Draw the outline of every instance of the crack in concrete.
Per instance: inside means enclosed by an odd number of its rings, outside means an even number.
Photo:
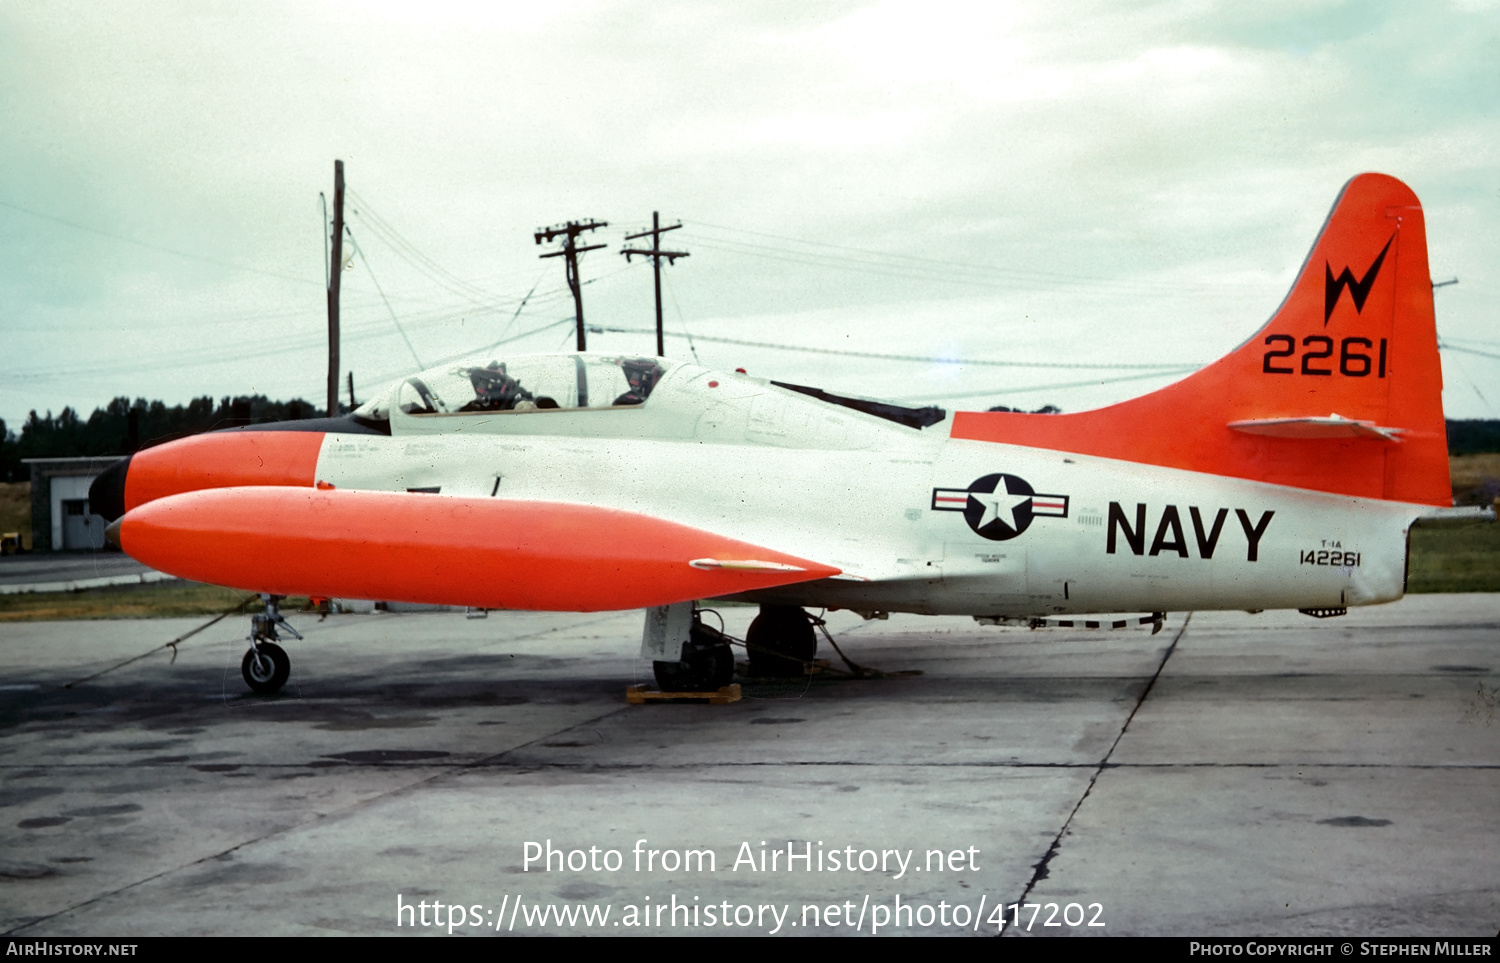
[[[334,817],[343,816],[384,800],[397,797],[446,777],[450,778],[473,766],[457,766],[432,773],[426,777],[355,802],[347,806],[311,817],[267,832],[222,850],[159,872],[104,892],[46,915],[34,918],[0,933],[5,936],[15,936],[22,930],[89,906],[167,876],[226,857],[244,848]],[[621,706],[595,717],[562,728],[479,761],[477,765],[581,727],[594,725],[612,716],[628,711],[633,707]]]
[[[1029,894],[1039,882],[1049,876],[1049,863],[1060,850],[1061,842],[1073,820],[1092,791],[1100,776],[1109,767],[1109,760],[1141,707],[1146,700],[1186,631],[1194,613],[1189,612],[1165,651],[1160,662],[1103,758],[1097,763],[1084,791],[1040,860],[1035,864],[1034,873],[1021,894],[1016,900],[1001,904],[1003,919],[1003,906],[1024,903]]]

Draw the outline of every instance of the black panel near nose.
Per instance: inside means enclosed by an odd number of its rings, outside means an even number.
[[[128,468],[131,458],[128,456],[109,467],[94,480],[89,491],[89,505],[92,513],[112,522],[121,517],[125,512],[125,487]]]

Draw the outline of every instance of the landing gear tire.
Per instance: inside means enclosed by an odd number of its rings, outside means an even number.
[[[804,665],[816,656],[817,642],[812,623],[806,612],[795,606],[766,606],[761,607],[760,613],[750,624],[746,638],[750,676],[756,677],[799,677],[805,674]]]
[[[256,647],[247,651],[242,662],[242,674],[245,681],[254,691],[264,694],[276,693],[289,678],[290,666],[289,657],[281,647],[269,641],[260,641]]]
[[[683,644],[681,661],[675,662],[654,661],[653,667],[658,686],[662,692],[708,692],[715,691],[729,684],[734,672],[733,650],[719,631],[700,624],[693,625],[689,641]]]

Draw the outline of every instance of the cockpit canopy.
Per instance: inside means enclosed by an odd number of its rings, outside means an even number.
[[[455,432],[525,436],[554,434],[579,437],[649,438],[758,443],[789,447],[845,449],[874,445],[881,421],[917,431],[945,421],[946,412],[934,406],[915,408],[743,375],[710,371],[695,364],[645,356],[582,354],[519,355],[499,358],[487,353],[440,365],[394,383],[352,414],[352,420],[366,429],[385,434],[436,434]]]
[[[392,406],[411,416],[485,412],[529,412],[643,405],[667,369],[660,359],[645,357],[589,355],[522,355],[503,360],[485,356],[473,357],[430,369],[410,378],[358,409],[354,415],[367,420],[387,420]]]

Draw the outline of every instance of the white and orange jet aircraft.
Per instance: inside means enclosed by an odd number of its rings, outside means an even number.
[[[125,551],[150,566],[184,578],[275,596],[306,595],[554,611],[648,609],[643,645],[665,689],[710,689],[728,682],[734,663],[724,639],[696,621],[694,599],[735,598],[763,606],[750,632],[752,664],[772,673],[783,656],[799,671],[815,644],[806,607],[1017,618],[1195,609],[1298,609],[1321,617],[1403,596],[1411,524],[1452,504],[1424,216],[1415,193],[1393,177],[1364,173],[1346,184],[1288,296],[1267,324],[1233,352],[1171,386],[1126,402],[1083,413],[948,412],[867,401],[659,358],[583,354],[471,359],[411,376],[349,416],[216,431],[143,450],[97,479],[90,500]],[[243,672],[252,689],[275,691],[290,671],[270,610],[253,633]]]

